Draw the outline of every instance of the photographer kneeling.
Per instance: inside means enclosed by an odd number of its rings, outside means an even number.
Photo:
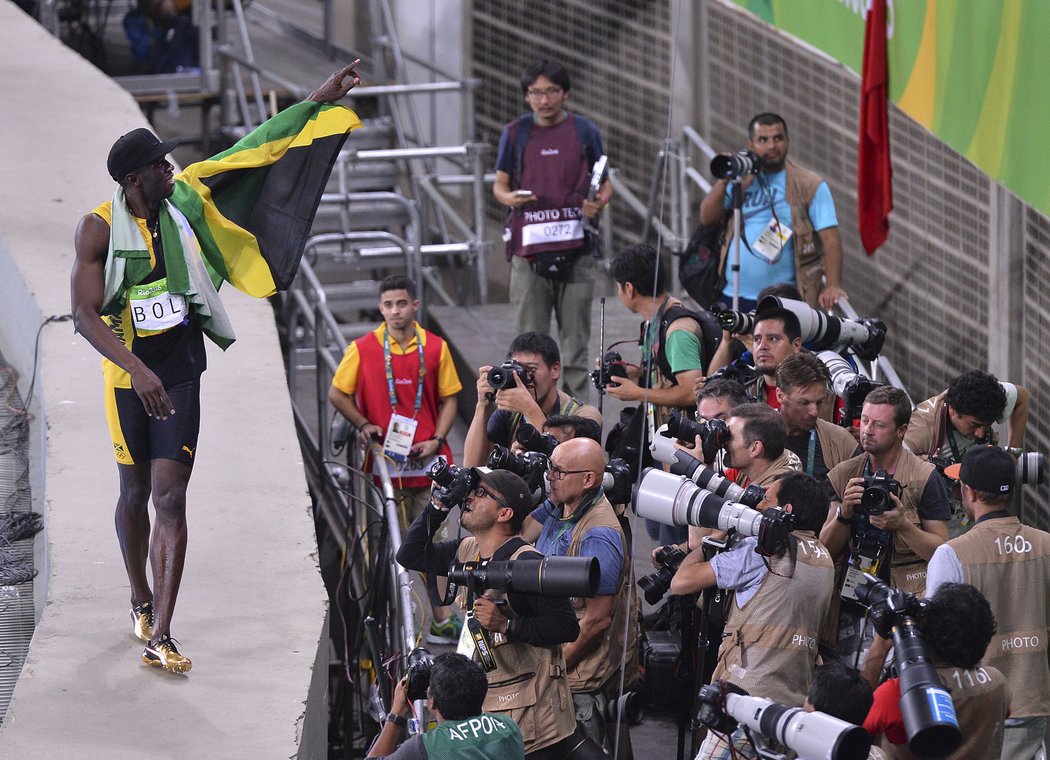
[[[485,638],[492,668],[485,673],[490,687],[484,703],[485,710],[512,718],[520,727],[528,757],[537,759],[601,757],[601,751],[577,729],[561,645],[577,639],[580,627],[568,598],[493,589],[478,595],[473,588],[459,587],[455,602],[469,617],[459,649],[473,658],[482,656],[475,643],[477,637]],[[453,563],[517,560],[540,560],[544,558],[519,535],[523,521],[533,507],[526,482],[510,471],[475,468],[455,473],[469,480],[470,492],[461,505],[460,525],[472,536],[458,540],[433,543],[433,538],[453,505],[439,502],[440,492],[409,527],[396,557],[403,567],[447,578]],[[476,623],[482,630],[473,637],[468,633]]]
[[[403,679],[396,688],[390,714],[378,739],[369,753],[368,758],[388,757],[392,760],[423,760],[453,756],[458,758],[484,760],[494,757],[516,760],[524,757],[523,739],[516,723],[506,716],[483,713],[483,703],[489,687],[483,669],[459,653],[444,653],[435,658],[430,670],[430,681],[427,693],[427,708],[437,719],[439,727],[424,734],[415,735],[394,751],[407,721],[411,707],[407,694],[407,679]]]
[[[739,686],[754,696],[764,697],[787,705],[801,706],[806,699],[817,653],[817,640],[833,593],[834,571],[830,555],[816,537],[829,507],[825,487],[806,474],[792,471],[768,486],[765,500],[756,508],[761,512],[775,504],[795,518],[790,542],[770,557],[759,555],[759,539],[751,536],[740,541],[735,548],[704,561],[702,549],[690,553],[672,579],[671,592],[680,595],[696,593],[712,586],[737,591],[725,628],[713,679],[723,679]],[[709,733],[697,757],[702,758],[716,757],[727,749],[721,738]],[[746,751],[742,730],[732,737],[737,750]]]

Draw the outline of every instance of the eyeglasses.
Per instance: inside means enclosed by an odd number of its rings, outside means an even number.
[[[539,100],[545,97],[553,99],[562,94],[563,90],[561,87],[553,87],[545,89],[528,89],[526,93],[530,99]]]
[[[552,465],[548,467],[549,478],[552,480],[563,480],[567,475],[587,473],[590,470],[565,470],[559,467]]]
[[[493,492],[488,490],[482,486],[479,485],[474,491],[477,496],[483,498],[490,498],[503,507],[509,507],[505,500]]]

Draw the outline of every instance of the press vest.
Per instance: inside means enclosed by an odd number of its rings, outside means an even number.
[[[523,758],[524,754],[522,735],[519,728],[513,720],[503,715],[483,713],[467,719],[446,721],[431,731],[424,733],[422,739],[428,760],[489,760],[493,758],[508,759]]]
[[[389,388],[385,372],[384,344],[373,331],[355,341],[360,358],[358,380],[354,396],[359,409],[366,419],[386,431],[393,412],[390,405]],[[419,328],[421,334],[424,338],[423,359],[425,369],[421,407],[415,418],[418,422],[414,442],[434,439],[440,399],[438,391],[439,368],[444,341],[434,334]],[[419,372],[419,351],[414,347],[401,354],[391,353],[391,367],[395,382],[395,395],[397,399],[397,413],[412,418],[415,405]],[[399,488],[430,488],[430,481],[425,476],[400,478]],[[438,453],[451,461],[451,451],[445,443]]]
[[[797,554],[792,577],[782,577],[792,569],[788,554],[769,558],[772,569],[763,580],[756,594],[741,608],[734,604],[730,611],[712,680],[722,678],[741,687],[753,695],[768,698],[787,705],[801,706],[807,695],[816,659],[818,638],[834,589],[834,568],[829,552],[810,531],[793,531],[797,544]]]
[[[565,556],[580,556],[581,543],[589,530],[602,527],[614,529],[620,539],[623,556],[618,585],[614,600],[611,624],[603,634],[597,647],[582,659],[568,674],[571,692],[589,692],[602,688],[619,669],[623,648],[624,624],[630,608],[631,559],[625,536],[611,504],[603,495],[599,501],[586,510],[572,529],[572,538]],[[637,626],[633,625],[628,635],[628,673],[624,681],[629,684],[637,674],[637,669],[631,670],[632,651],[637,649]],[[586,600],[574,597],[571,601],[578,619],[582,619],[586,610]]]
[[[906,449],[901,449],[893,477],[901,486],[900,498],[907,520],[921,529],[921,521],[918,515],[918,506],[929,478],[936,471],[933,466],[921,460]],[[907,592],[922,595],[925,587],[927,562],[914,552],[898,534],[894,533],[892,539],[892,555],[890,559],[890,584]],[[868,455],[862,454],[839,465],[829,472],[828,479],[837,494],[841,495],[850,479],[862,475]],[[849,545],[852,550],[852,532]]]
[[[962,742],[959,748],[948,756],[946,760],[998,760],[1002,751],[1004,724],[1008,711],[1010,690],[1003,674],[993,667],[981,664],[971,670],[949,666],[935,668],[942,682],[950,693],[962,735]],[[894,744],[883,736],[881,746],[890,760],[912,760],[918,757],[910,751],[907,744]]]
[[[813,229],[808,210],[820,185],[825,180],[817,174],[789,160],[785,163],[787,172],[785,191],[786,200],[791,209],[796,286],[807,303],[815,309],[819,308],[818,297],[823,288],[822,281],[825,271],[825,251],[819,234]],[[720,273],[725,271],[728,255],[732,241],[732,235],[728,233],[722,243]]]
[[[1050,637],[1050,607],[1046,596],[1050,591],[1050,534],[1021,524],[1015,516],[982,520],[967,533],[949,542],[963,568],[965,581],[979,589],[989,601],[997,623],[997,630],[990,643],[982,662],[998,669],[1009,679],[1012,694],[1011,718],[1024,718],[1050,715],[1050,669],[1047,658],[1047,642]]]
[[[575,729],[575,717],[561,645],[539,646],[507,641],[502,635],[489,632],[496,669],[486,673],[489,686],[483,706],[485,711],[509,717],[519,725],[527,753],[549,746],[571,735]],[[468,537],[461,541],[456,554],[457,562],[475,561],[481,557],[476,539]],[[467,591],[461,588],[455,599],[462,612],[467,609]],[[536,553],[534,546],[524,544],[509,557],[514,559],[525,553]],[[486,593],[495,600],[505,598],[504,591],[490,590]],[[515,616],[508,599],[505,612],[510,618]]]
[[[905,438],[905,443],[911,451],[918,455],[935,455],[946,442],[949,423],[948,411],[945,401],[947,391],[938,395],[919,404],[913,412]],[[990,432],[989,444],[998,445],[998,437],[993,428]]]
[[[816,431],[825,464],[829,471],[839,464],[853,457],[858,448],[857,440],[845,428],[820,418],[816,422]]]

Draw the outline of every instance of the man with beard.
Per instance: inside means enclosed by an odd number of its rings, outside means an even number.
[[[752,119],[749,125],[748,149],[758,156],[759,174],[744,176],[738,188],[742,190],[743,236],[740,242],[740,310],[749,311],[755,308],[759,292],[774,283],[789,282],[797,286],[805,301],[815,308],[830,309],[846,293],[841,289],[842,250],[834,204],[827,184],[819,175],[788,160],[789,138],[784,118],[772,113],[762,113]],[[722,224],[732,213],[733,201],[727,179],[716,179],[700,206],[701,224]],[[722,269],[726,271],[726,260],[733,244],[732,235],[727,235],[722,251]],[[728,277],[723,296],[729,301],[734,296],[732,277]]]
[[[860,426],[860,442],[863,453],[836,466],[828,473],[828,480],[836,493],[820,536],[839,568],[838,586],[842,599],[852,603],[843,609],[843,620],[838,620],[837,595],[834,601],[831,621],[840,623],[837,637],[844,649],[855,649],[850,642],[862,609],[851,602],[857,598],[853,590],[865,572],[876,575],[896,588],[922,595],[925,585],[927,563],[937,548],[948,539],[947,522],[950,512],[946,490],[933,465],[922,461],[903,446],[911,415],[911,404],[903,390],[889,386],[881,386],[869,393],[863,405]],[[872,476],[888,476],[898,484],[898,496],[890,490],[883,504],[872,508],[871,499],[862,499],[870,489]],[[824,634],[830,641],[836,636],[829,628]]]

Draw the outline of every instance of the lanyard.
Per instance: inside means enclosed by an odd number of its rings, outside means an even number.
[[[552,550],[556,547],[558,542],[565,533],[570,530],[589,509],[599,502],[604,495],[603,490],[600,488],[569,517],[555,517],[563,524],[556,534],[552,536],[551,541]],[[561,508],[564,514],[564,503]]]
[[[392,412],[396,412],[397,406],[397,399],[395,389],[395,383],[393,374],[389,335],[389,330],[384,327],[384,340],[383,344],[384,350],[385,369]],[[424,363],[422,338],[418,327],[415,328],[419,359],[419,370],[414,410],[412,415],[414,419],[421,409],[424,377],[426,372]]]
[[[813,477],[814,471],[816,436],[815,427],[810,433],[807,450],[807,455],[806,466],[805,473]]]

